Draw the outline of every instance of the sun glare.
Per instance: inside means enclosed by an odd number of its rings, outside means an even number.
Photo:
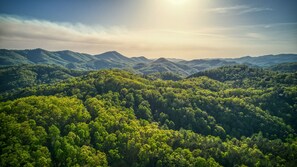
[[[187,0],[170,0],[168,1],[174,5],[180,5],[184,4]]]

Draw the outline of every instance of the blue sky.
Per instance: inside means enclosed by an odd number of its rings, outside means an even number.
[[[163,57],[171,57],[189,59],[223,57],[238,57],[248,55],[256,55],[286,53],[297,53],[297,0],[291,0],[165,0],[63,0],[42,1],[38,0],[0,0],[0,47],[12,49],[37,48],[42,48],[50,50],[71,50],[94,54],[112,50],[116,50],[128,56],[145,56],[150,58]]]

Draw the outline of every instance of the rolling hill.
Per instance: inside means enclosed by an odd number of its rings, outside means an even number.
[[[231,59],[225,59],[228,61],[233,61],[240,64],[249,64],[261,67],[267,67],[278,64],[283,63],[297,62],[297,55],[295,54],[281,54],[277,55],[267,55],[255,57],[248,56],[239,58]]]
[[[70,69],[85,70],[92,70],[116,68],[121,69],[128,69],[135,72],[145,74],[150,74],[158,72],[169,72],[178,74],[185,77],[200,71],[228,65],[241,64],[246,64],[250,66],[267,67],[273,66],[282,63],[286,63],[297,62],[297,54],[292,54],[270,55],[255,57],[251,57],[249,56],[240,58],[228,59],[199,59],[187,61],[178,59],[169,59],[161,58],[154,60],[148,59],[142,56],[129,58],[115,51],[111,51],[100,54],[94,55],[73,52],[68,50],[51,52],[43,49],[37,48],[39,49],[25,50],[14,50],[0,49],[0,66],[4,66],[26,64],[42,64],[63,66]]]
[[[296,73],[280,73],[258,68],[252,68],[245,65],[227,66],[200,72],[188,78],[173,81],[149,79],[144,76],[117,69],[93,71],[85,73],[74,71],[56,66],[30,65],[0,68],[3,72],[0,76],[1,81],[6,79],[0,87],[11,87],[14,91],[0,91],[0,100],[1,162],[2,166],[34,165],[39,166],[156,166],[286,166],[296,166],[297,153],[296,140],[297,125],[296,120]],[[160,59],[153,63],[164,63],[168,65],[173,65],[165,59]]]

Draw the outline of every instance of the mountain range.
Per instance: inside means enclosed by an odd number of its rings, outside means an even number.
[[[253,166],[296,166],[297,162],[297,104],[297,66],[296,55],[272,55],[256,57],[245,57],[234,59],[204,59],[187,61],[183,60],[159,58],[154,60],[143,57],[135,57],[129,58],[117,52],[113,51],[97,55],[82,54],[70,51],[51,52],[40,49],[32,50],[0,50],[0,61],[0,162],[1,166],[153,166],[210,166],[214,167]],[[109,68],[103,71],[95,69]]]
[[[38,48],[39,49],[14,50],[0,49],[0,66],[7,66],[25,64],[42,64],[63,66],[69,69],[84,70],[93,70],[114,68],[125,69],[138,73],[145,74],[150,74],[158,72],[169,72],[178,74],[184,76],[188,76],[200,71],[228,65],[243,64],[251,66],[268,68],[280,64],[297,62],[297,54],[264,55],[265,56],[254,57],[248,56],[239,58],[207,59],[197,59],[188,61],[177,59],[167,59],[163,58],[155,59],[148,59],[144,57],[133,57],[129,58],[115,51],[111,51],[95,55],[75,52],[67,50],[63,51],[49,51]]]

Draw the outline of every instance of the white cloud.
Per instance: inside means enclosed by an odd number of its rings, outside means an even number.
[[[122,51],[129,54],[151,54],[156,57],[160,56],[166,52],[171,54],[174,52],[184,52],[196,50],[215,50],[216,48],[205,44],[201,39],[197,40],[197,38],[188,38],[193,35],[203,37],[210,37],[212,34],[194,33],[183,33],[178,31],[150,30],[138,30],[130,31],[122,27],[103,27],[99,25],[93,26],[89,26],[79,23],[75,24],[50,22],[45,20],[29,19],[14,16],[0,15],[0,47],[5,48],[19,49],[28,48],[42,48],[52,50],[62,50],[66,49],[94,54],[110,50],[115,50]]]
[[[0,48],[16,49],[43,48],[49,50],[71,50],[86,53],[96,54],[111,50],[116,50],[128,56],[146,56],[151,58],[164,57],[172,57],[188,59],[207,57],[229,57],[257,53],[261,53],[272,48],[277,51],[284,50],[288,48],[294,51],[296,47],[292,47],[292,42],[287,44],[285,41],[282,46],[276,42],[283,38],[262,30],[264,29],[273,29],[275,26],[278,32],[279,26],[295,26],[297,23],[290,23],[272,24],[267,28],[267,25],[257,25],[226,27],[209,27],[198,29],[187,30],[165,29],[146,29],[130,30],[122,26],[108,27],[104,27],[99,25],[91,26],[78,23],[74,24],[68,23],[62,23],[4,15],[0,15]],[[272,49],[270,53],[274,53]]]
[[[258,12],[273,11],[273,9],[269,8],[248,8],[246,9],[241,11],[240,10],[238,14],[255,13]]]
[[[226,7],[214,8],[207,10],[210,12],[212,12],[220,14],[224,14],[231,13],[237,15],[245,14],[248,13],[252,13],[268,11],[272,11],[272,9],[270,8],[263,8],[253,7],[245,5],[239,5],[237,6],[232,6]]]
[[[237,11],[240,10],[245,9],[245,10],[249,8],[249,7],[244,5],[241,5],[237,6],[223,7],[217,8],[213,8],[208,10],[208,11],[216,13],[228,13],[233,11]]]
[[[98,26],[90,27],[79,23],[75,24],[63,23],[56,23],[48,21],[43,20],[29,19],[25,19],[17,17],[5,16],[0,16],[0,34],[2,38],[15,39],[13,38],[22,39],[48,40],[58,41],[69,42],[81,42],[93,44],[91,43],[97,43],[97,44],[114,42],[117,43],[114,39],[123,34],[125,32],[119,27],[112,27],[108,29]]]

